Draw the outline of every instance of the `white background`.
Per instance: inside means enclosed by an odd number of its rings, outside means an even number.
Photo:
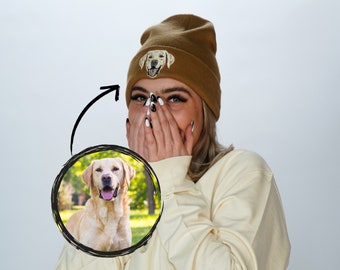
[[[285,209],[292,249],[289,270],[340,269],[340,213],[339,209],[340,127],[340,5],[338,0],[234,1],[148,1],[29,0],[11,0],[0,3],[0,62],[1,194],[0,199],[1,227],[0,261],[1,269],[53,269],[64,241],[52,218],[50,203],[50,193],[53,182],[63,165],[70,157],[69,144],[72,127],[79,113],[88,102],[98,94],[100,85],[120,83],[122,89],[121,100],[115,104],[112,93],[100,101],[87,113],[75,135],[74,153],[88,146],[105,143],[125,145],[125,119],[127,114],[124,97],[126,73],[129,61],[139,47],[139,37],[144,29],[176,13],[194,13],[215,22],[218,42],[218,57],[222,78],[222,114],[217,126],[221,143],[255,151],[263,156],[274,171]]]

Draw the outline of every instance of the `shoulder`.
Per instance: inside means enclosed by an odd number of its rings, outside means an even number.
[[[226,182],[230,184],[234,182],[252,181],[256,179],[262,182],[262,180],[271,181],[274,175],[264,159],[258,154],[254,152],[246,150],[238,149],[230,152],[224,156],[210,168],[202,178],[215,179],[216,183]]]
[[[272,172],[263,158],[258,154],[254,152],[246,150],[240,150],[236,149],[228,153],[213,165],[201,178],[197,183],[198,187],[208,200],[211,200],[218,204],[220,200],[224,200],[230,196],[236,196],[239,198],[244,197],[249,198],[255,194],[255,196],[260,196],[259,194],[269,193],[271,187],[273,183],[274,179]]]
[[[271,170],[268,165],[266,161],[257,153],[252,151],[240,149],[237,149],[230,152],[223,157],[221,159],[217,164],[220,163],[219,166],[235,167],[244,170],[248,171],[257,170],[261,170],[269,172],[271,172]]]

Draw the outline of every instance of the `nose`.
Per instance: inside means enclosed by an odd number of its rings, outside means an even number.
[[[103,174],[102,177],[102,182],[104,186],[111,186],[111,182],[112,178],[111,178],[110,174]]]
[[[152,60],[151,63],[151,67],[154,68],[157,66],[158,62],[158,60]]]

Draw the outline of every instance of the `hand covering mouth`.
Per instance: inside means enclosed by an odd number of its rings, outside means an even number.
[[[106,200],[106,201],[110,201],[115,198],[117,197],[118,193],[118,187],[119,189],[118,185],[114,190],[111,186],[106,186],[101,190],[100,191],[100,198]]]

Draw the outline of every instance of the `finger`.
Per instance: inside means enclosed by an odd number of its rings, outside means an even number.
[[[144,111],[140,113],[136,113],[132,119],[129,119],[129,124],[127,128],[129,132],[128,136],[128,140],[129,148],[134,151],[143,156],[144,148],[144,140],[141,138],[144,138],[144,124],[145,118]]]
[[[167,119],[164,114],[162,108],[164,106],[162,106],[158,103],[156,107],[156,111],[151,113],[152,125],[153,132],[156,142],[158,150],[158,152],[167,153],[170,147],[169,144],[171,144],[173,138],[169,138],[170,130],[169,124]]]
[[[126,118],[126,140],[127,138],[129,149],[130,147],[130,138],[129,140],[130,136],[130,127],[131,125],[129,121],[129,118]]]
[[[144,157],[147,161],[151,162],[159,160],[158,155],[158,153],[161,151],[158,151],[157,145],[154,134],[153,129],[151,126],[151,124],[149,118],[145,118],[144,135],[145,133],[144,142],[144,151],[145,157]]]
[[[191,156],[194,143],[193,131],[194,129],[194,122],[192,121],[188,126],[185,131],[185,137],[184,144],[188,154]]]

